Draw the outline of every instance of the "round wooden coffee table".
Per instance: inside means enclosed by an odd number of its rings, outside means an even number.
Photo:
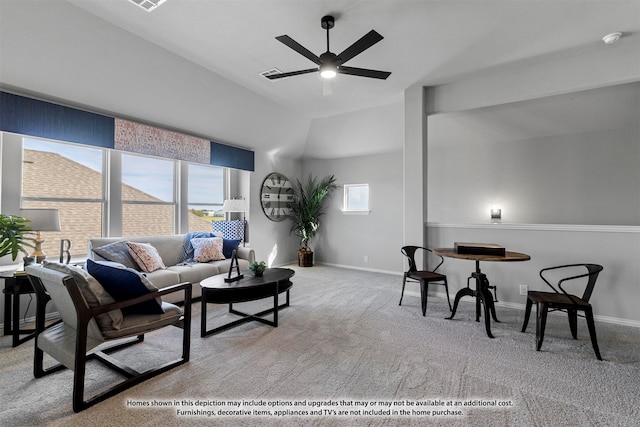
[[[207,278],[199,283],[202,288],[201,311],[201,337],[215,334],[250,321],[257,321],[274,327],[278,327],[278,310],[289,306],[290,298],[290,289],[293,284],[290,279],[295,275],[294,270],[286,268],[271,268],[266,270],[260,278],[247,271],[243,272],[243,278],[233,282],[225,282],[226,273]],[[229,312],[242,317],[242,318],[207,331],[206,319],[207,303],[229,304]],[[232,304],[257,300],[273,296],[273,307],[254,314],[248,314],[234,309]],[[286,291],[286,302],[278,305],[278,295]],[[273,312],[273,321],[268,320],[261,317]]]

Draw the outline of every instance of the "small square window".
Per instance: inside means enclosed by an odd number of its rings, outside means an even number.
[[[369,184],[346,184],[344,187],[344,212],[369,212]]]

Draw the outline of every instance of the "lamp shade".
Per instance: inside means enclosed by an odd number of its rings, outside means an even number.
[[[60,231],[59,211],[56,209],[20,209],[20,216],[31,221],[28,225],[29,225],[33,231]]]
[[[223,212],[247,212],[248,210],[246,200],[242,199],[228,199],[224,201],[222,209]]]

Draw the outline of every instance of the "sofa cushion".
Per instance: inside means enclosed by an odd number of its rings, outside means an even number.
[[[98,263],[91,260],[87,260],[87,267],[89,274],[96,278],[109,294],[117,301],[127,300],[139,296],[158,290],[149,280],[137,271],[132,269],[128,269],[116,268]],[[122,309],[123,313],[144,314],[163,314],[162,303],[160,297],[152,300],[147,301],[128,307]]]
[[[189,282],[193,284],[197,284],[204,279],[219,274],[219,270],[217,266],[218,262],[211,262],[209,263],[194,263],[185,265],[171,266],[167,269],[178,274],[179,276],[179,282]]]
[[[199,262],[206,262],[211,261],[224,260],[225,258],[223,254],[223,239],[219,237],[215,237],[211,238],[195,238],[191,239],[191,243],[194,249],[194,261]]]
[[[156,286],[161,289],[165,287],[180,283],[182,282],[178,273],[171,271],[172,267],[171,266],[163,270],[158,270],[151,272],[147,273],[143,273],[146,278]]]
[[[226,260],[224,261],[215,261],[210,263],[214,265],[218,268],[220,274],[229,272],[231,260]],[[249,269],[249,261],[244,259],[238,258],[238,263],[240,271],[245,271]],[[235,266],[234,269],[235,271]]]
[[[89,273],[78,267],[60,263],[50,262],[45,260],[42,266],[62,273],[69,274],[74,278],[89,307],[94,308],[103,305],[110,304],[116,302],[112,296],[108,293],[98,280],[91,276]],[[123,316],[120,309],[110,311],[106,313],[100,314],[95,317],[96,321],[101,329],[119,329],[123,321]]]
[[[127,241],[126,244],[128,247],[131,255],[143,272],[150,272],[161,269],[165,269],[166,267],[156,248],[150,244],[133,242]]]
[[[92,249],[94,253],[109,261],[116,262],[121,264],[128,268],[139,269],[138,265],[130,253],[129,247],[124,240],[122,240]]]

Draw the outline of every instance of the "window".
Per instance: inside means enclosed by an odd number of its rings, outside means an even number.
[[[101,236],[104,206],[103,183],[103,162],[104,150],[87,147],[75,144],[68,144],[29,138],[23,138],[22,196],[21,207],[26,208],[53,208],[59,210],[61,232],[43,232],[43,249],[53,260],[60,251],[60,239],[68,239],[72,241],[71,255],[86,255],[86,244],[79,242],[86,242],[88,238]]]
[[[175,212],[176,208],[175,185],[175,161],[122,153],[122,236],[166,235],[175,233]]]
[[[119,236],[163,235],[193,231],[212,231],[211,220],[224,219],[220,211],[228,190],[229,181],[233,176],[227,168],[191,163],[183,161],[153,157],[82,145],[29,137],[17,136],[3,139],[2,154],[11,159],[11,166],[1,170],[3,180],[15,182],[17,191],[0,194],[1,198],[8,200],[7,205],[26,208],[54,208],[60,211],[61,232],[43,232],[44,250],[53,260],[59,256],[61,239],[72,240],[72,256],[85,256],[87,239],[106,235]],[[21,174],[21,180],[12,179],[17,172]]]
[[[344,212],[369,213],[369,184],[344,184]]]
[[[197,231],[212,231],[211,220],[224,220],[224,216],[219,212],[224,201],[224,168],[218,167],[188,164],[188,229],[190,232]]]

